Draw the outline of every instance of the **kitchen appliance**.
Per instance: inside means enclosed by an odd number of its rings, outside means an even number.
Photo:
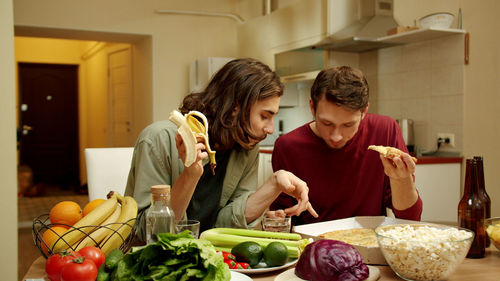
[[[354,1],[338,0],[331,3],[338,6],[332,7],[333,13],[339,13],[331,16],[341,18],[347,26],[335,32],[314,45],[313,48],[328,49],[346,52],[362,52],[396,45],[395,43],[381,42],[376,39],[387,35],[387,31],[398,26],[398,24],[393,17],[393,0],[364,0]]]
[[[196,92],[204,90],[210,80],[214,74],[228,62],[235,58],[221,57],[208,57],[204,58],[201,58],[191,62],[189,69],[189,92]]]
[[[413,127],[414,121],[411,119],[398,119],[396,120],[401,129],[402,135],[409,152],[415,152],[414,132]]]

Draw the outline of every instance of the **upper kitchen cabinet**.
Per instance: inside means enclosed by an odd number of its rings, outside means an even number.
[[[263,16],[250,19],[239,25],[237,34],[238,40],[238,57],[250,57],[261,60],[264,63],[268,65],[272,68],[274,68],[274,57],[271,51],[271,34],[270,29],[272,29],[271,24],[271,20],[269,16]]]
[[[274,54],[310,45],[317,42],[327,34],[326,21],[328,0],[304,0],[293,2],[266,15],[250,19],[246,21],[238,27],[238,52],[240,57],[254,57],[274,68]]]
[[[269,15],[270,19],[270,45],[274,53],[279,53],[285,51],[312,45],[320,40],[327,34],[327,10],[328,0],[309,0],[307,1],[296,1],[292,4],[276,10]]]

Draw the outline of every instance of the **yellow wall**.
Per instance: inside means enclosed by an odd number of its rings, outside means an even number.
[[[78,92],[79,110],[79,139],[80,161],[80,178],[82,183],[86,182],[84,149],[88,147],[104,147],[108,146],[108,78],[107,72],[108,68],[108,53],[120,49],[131,48],[130,44],[116,43],[110,43],[91,41],[25,37],[15,37],[15,62],[67,64],[79,65],[79,88]],[[139,128],[151,122],[151,115],[147,113],[139,118]],[[133,141],[128,146],[134,146]],[[138,132],[134,132],[136,137]]]
[[[3,280],[17,280],[17,248],[18,244],[17,240],[17,194],[16,141],[15,96],[14,38],[12,26],[13,24],[12,7],[12,1],[9,0],[5,1],[0,1],[0,36],[1,40],[0,49],[0,88],[0,158],[0,176],[2,184],[1,189],[2,195],[0,201],[0,213],[3,214],[2,219],[2,231],[0,231],[0,241],[4,241],[0,253],[0,272]]]

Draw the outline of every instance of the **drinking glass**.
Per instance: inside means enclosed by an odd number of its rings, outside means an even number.
[[[290,216],[287,216],[283,217],[264,217],[262,221],[262,227],[264,231],[279,232],[290,232],[291,230],[291,218]]]
[[[180,220],[176,225],[176,233],[179,233],[185,230],[188,230],[192,233],[190,233],[194,238],[198,238],[199,236],[200,226],[200,222],[197,220]]]

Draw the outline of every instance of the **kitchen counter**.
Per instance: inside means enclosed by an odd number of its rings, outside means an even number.
[[[441,164],[458,163],[462,163],[463,157],[451,157],[431,156],[421,156],[416,158],[418,159],[417,165],[420,164]],[[260,148],[260,153],[268,154],[272,154],[273,150],[272,146],[265,146],[261,147]]]

